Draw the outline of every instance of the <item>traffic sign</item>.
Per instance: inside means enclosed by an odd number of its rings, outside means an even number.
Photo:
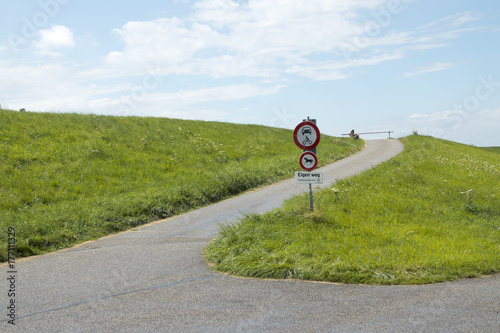
[[[300,148],[304,150],[311,150],[315,148],[319,144],[320,138],[320,132],[317,126],[311,121],[304,121],[298,125],[295,129],[293,135],[295,144]]]
[[[305,151],[300,157],[299,161],[300,165],[304,170],[308,171],[312,171],[316,166],[318,162],[317,158],[315,154],[309,151]]]
[[[323,184],[323,172],[312,172],[296,171],[295,173],[295,177],[296,183],[303,184],[303,183],[314,184]]]

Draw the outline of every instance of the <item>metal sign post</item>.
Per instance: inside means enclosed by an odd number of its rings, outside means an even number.
[[[312,119],[308,118],[303,120],[303,122],[297,125],[294,131],[293,137],[295,143],[299,148],[303,149],[303,153],[299,159],[299,163],[302,168],[307,171],[311,171],[317,166],[317,152],[316,148],[319,143],[321,135],[316,123],[316,119]],[[299,177],[305,178],[306,177],[310,177],[309,182],[309,198],[310,210],[314,211],[312,184],[312,178],[321,179],[322,183],[322,173],[316,173],[312,176],[311,174],[304,176],[304,173],[296,172],[296,180],[300,183]],[[321,176],[317,175],[321,174]]]
[[[312,185],[313,184],[309,183],[309,199],[310,211],[313,212],[314,210],[313,198]]]

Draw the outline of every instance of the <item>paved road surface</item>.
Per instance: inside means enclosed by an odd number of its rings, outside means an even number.
[[[277,206],[288,197],[307,190],[307,185],[296,185],[293,181],[287,181],[133,231],[102,239],[60,252],[18,261],[16,287],[16,326],[7,323],[8,290],[7,269],[5,265],[0,268],[0,322],[1,332],[500,332],[500,276],[423,286],[373,286],[347,285],[294,281],[283,281],[236,278],[218,273],[207,268],[201,254],[208,241],[217,233],[218,224],[233,221],[247,212],[263,212]],[[322,169],[330,184],[336,179],[349,176],[367,169],[396,155],[403,149],[397,140],[370,140],[365,151]]]

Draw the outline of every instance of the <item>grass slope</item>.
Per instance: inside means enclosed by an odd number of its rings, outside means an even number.
[[[401,155],[363,174],[337,183],[334,188],[319,190],[315,195],[316,212],[310,213],[306,196],[294,197],[281,208],[262,215],[252,215],[233,225],[222,227],[220,233],[209,245],[205,255],[217,270],[243,276],[270,278],[284,278],[364,284],[418,284],[439,282],[500,272],[500,157],[498,153],[433,138],[414,135],[403,139],[405,150]]]
[[[293,176],[293,171],[298,169],[298,159],[301,151],[294,145],[291,131],[269,127],[159,118],[115,117],[90,115],[19,112],[0,110],[0,262],[7,259],[7,236],[9,227],[16,228],[16,256],[28,256],[54,250],[123,230],[158,219],[167,217],[226,198],[251,188]],[[362,148],[362,142],[324,136],[320,145],[320,161],[324,164],[356,152]]]
[[[500,147],[484,147],[483,149],[490,151],[491,151],[495,152],[500,153]]]

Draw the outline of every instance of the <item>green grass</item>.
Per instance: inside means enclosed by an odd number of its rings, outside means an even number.
[[[251,215],[232,225],[221,227],[220,233],[209,245],[205,252],[207,260],[215,265],[214,269],[236,275],[267,278],[284,278],[362,284],[424,284],[473,277],[500,272],[500,155],[495,152],[428,137],[415,135],[401,139],[405,144],[405,151],[397,157],[358,176],[340,181],[333,188],[318,190],[314,195],[316,212],[309,212],[307,195],[293,197],[283,207],[262,215]]]
[[[500,147],[484,147],[483,149],[490,151],[491,151],[495,152],[500,153]]]
[[[156,118],[99,116],[93,115],[35,113],[0,110],[0,262],[7,259],[7,228],[14,227],[17,235],[16,257],[35,255],[67,247],[74,244],[131,228],[159,219],[169,217],[231,196],[243,191],[293,176],[293,172],[299,168],[298,161],[301,151],[293,144],[292,131],[261,126]],[[320,161],[323,165],[362,149],[363,143],[345,139],[323,136],[319,149]]]

